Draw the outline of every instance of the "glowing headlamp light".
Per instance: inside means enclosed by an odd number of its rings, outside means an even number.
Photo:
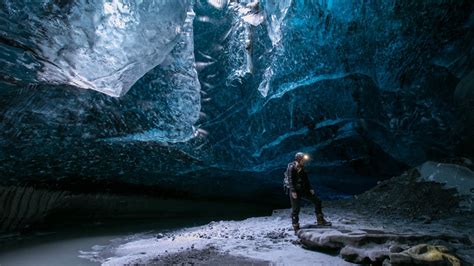
[[[306,161],[310,159],[309,155],[305,154],[304,153],[303,159]]]

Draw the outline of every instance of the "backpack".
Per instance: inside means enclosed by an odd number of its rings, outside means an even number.
[[[288,164],[287,168],[284,173],[283,184],[283,188],[286,193],[288,193],[290,185],[289,187],[289,174],[290,166],[293,166],[293,162],[292,162]]]

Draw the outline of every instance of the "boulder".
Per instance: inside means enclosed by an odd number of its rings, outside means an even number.
[[[413,247],[400,253],[394,253],[389,255],[390,259],[390,263],[393,265],[439,265],[460,266],[461,262],[456,256],[452,255],[447,247],[443,246],[438,246],[425,244],[421,244]]]

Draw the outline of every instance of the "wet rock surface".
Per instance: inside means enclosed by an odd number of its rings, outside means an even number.
[[[392,233],[387,231],[368,229],[350,229],[343,227],[335,227],[331,228],[307,228],[299,231],[298,236],[305,247],[317,250],[338,252],[342,258],[348,261],[356,263],[390,263],[394,265],[406,264],[437,265],[461,265],[461,260],[455,254],[456,247],[463,246],[472,246],[472,243],[467,236],[461,236],[442,234],[436,235],[432,234],[400,233]],[[429,244],[418,244],[420,243],[431,243]]]

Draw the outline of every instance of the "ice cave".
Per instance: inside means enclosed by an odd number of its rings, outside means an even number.
[[[0,266],[15,265],[340,265],[474,265],[474,0],[39,0],[0,0],[0,231]]]

